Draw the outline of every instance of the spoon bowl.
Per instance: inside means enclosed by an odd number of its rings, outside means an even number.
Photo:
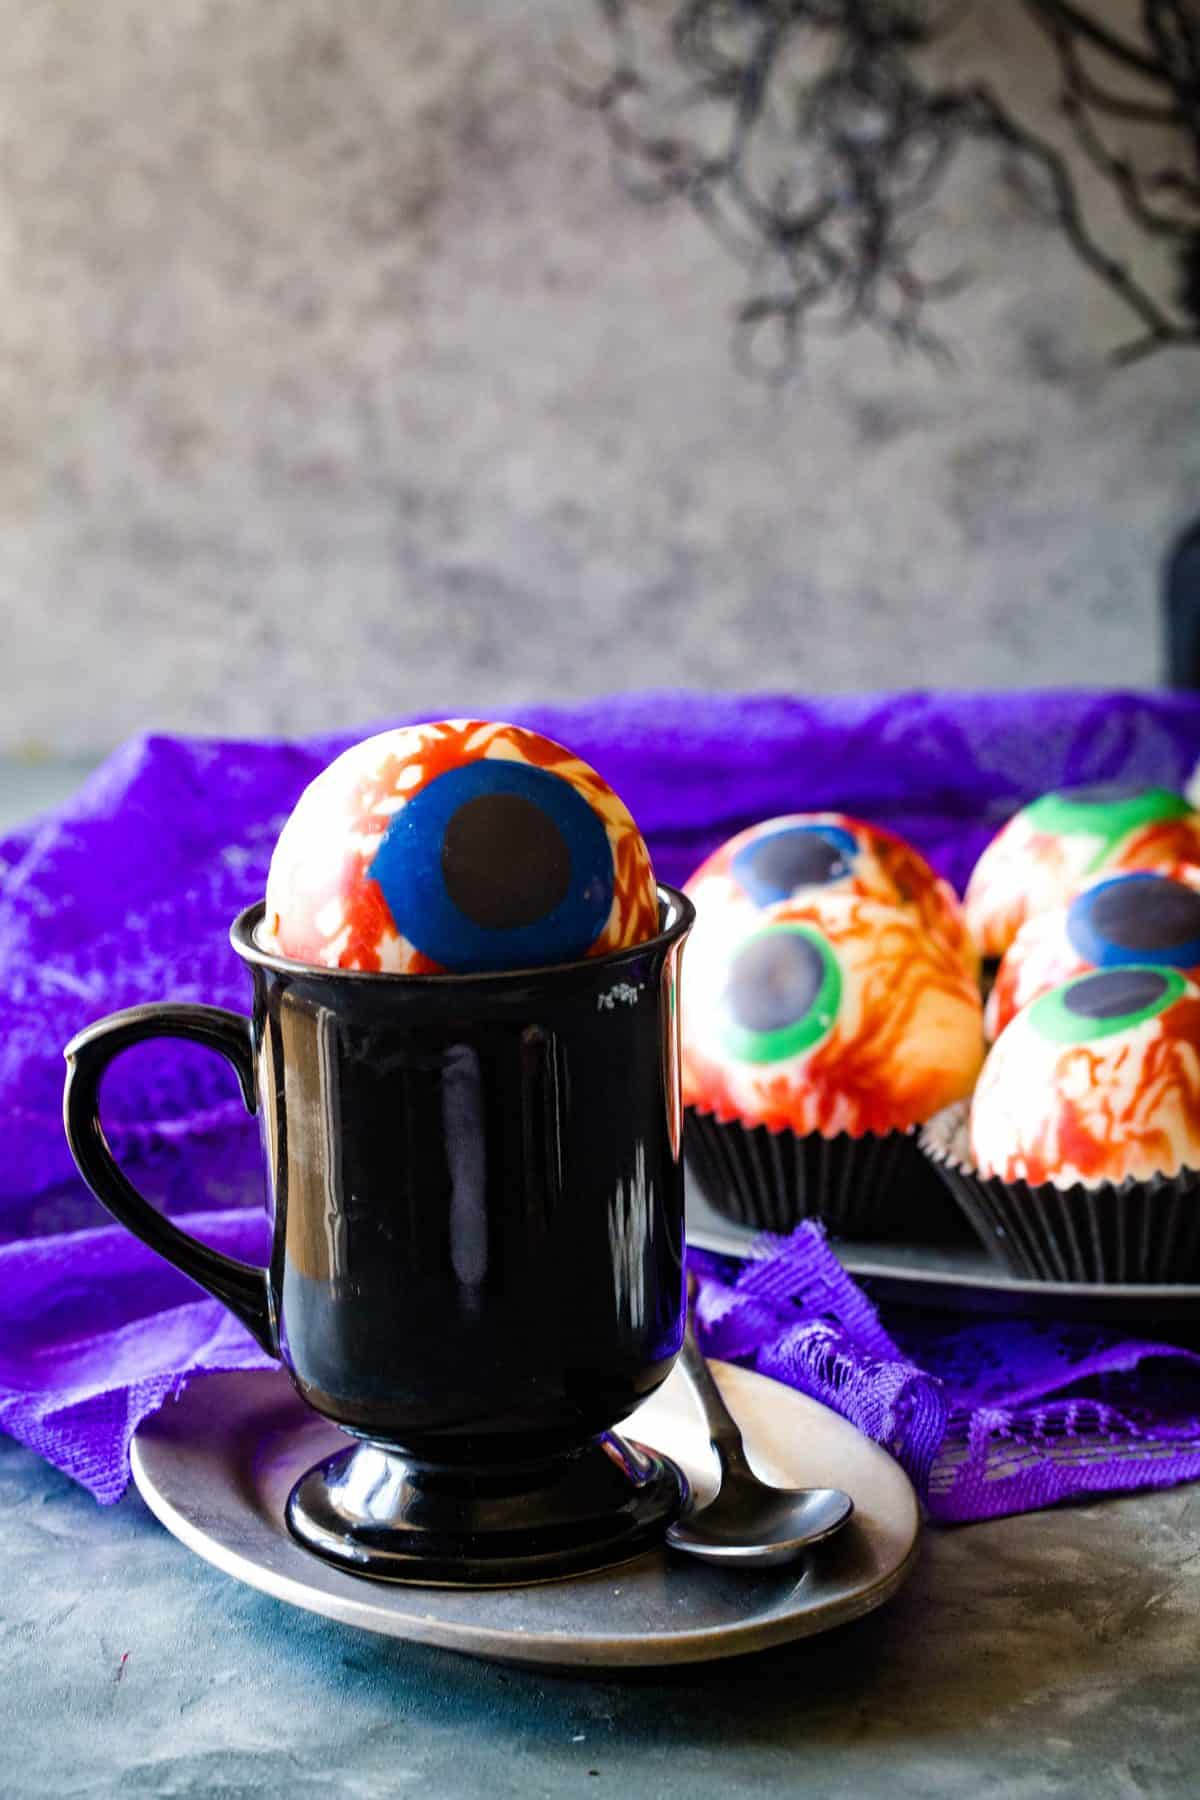
[[[722,1476],[718,1495],[701,1509],[689,1510],[667,1529],[666,1542],[672,1550],[727,1567],[769,1568],[792,1561],[842,1528],[854,1513],[851,1496],[836,1488],[787,1489],[765,1483],[753,1472],[746,1457],[741,1433],[725,1402],[695,1338],[689,1309],[680,1361],[702,1407]]]
[[[725,1477],[718,1499],[669,1526],[666,1539],[671,1548],[714,1563],[770,1568],[799,1558],[809,1549],[839,1531],[854,1511],[851,1496],[835,1488],[783,1489],[770,1487],[753,1477],[748,1481]]]

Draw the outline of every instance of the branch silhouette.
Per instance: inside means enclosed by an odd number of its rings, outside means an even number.
[[[902,349],[953,360],[933,320],[936,301],[962,285],[962,273],[933,278],[922,270],[918,254],[935,236],[922,213],[966,148],[992,145],[1019,167],[1078,260],[1121,301],[1131,318],[1131,334],[1111,351],[1119,364],[1171,346],[1200,347],[1200,0],[1140,0],[1137,40],[1118,33],[1069,0],[1020,0],[1056,62],[1060,110],[1081,162],[1109,184],[1139,234],[1169,245],[1176,291],[1166,296],[1112,250],[1090,224],[1073,158],[988,83],[939,81],[924,73],[921,53],[953,27],[963,9],[944,0],[671,0],[647,7],[632,0],[597,0],[612,55],[601,73],[572,83],[573,94],[603,118],[622,182],[640,202],[690,205],[748,270],[748,294],[736,312],[736,350],[747,363],[768,375],[788,375],[811,333],[873,328]],[[1152,140],[1138,155],[1110,137],[1114,127]],[[646,49],[646,26],[660,28],[657,47]]]

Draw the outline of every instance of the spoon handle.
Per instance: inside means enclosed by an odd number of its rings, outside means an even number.
[[[685,1322],[685,1330],[680,1359],[701,1405],[712,1443],[723,1473],[748,1471],[742,1434],[727,1406],[695,1336],[690,1303]]]

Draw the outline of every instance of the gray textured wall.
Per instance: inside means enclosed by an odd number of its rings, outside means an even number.
[[[803,378],[783,397],[749,384],[730,363],[728,317],[742,279],[693,219],[638,210],[615,187],[598,129],[564,100],[551,72],[554,33],[589,15],[590,0],[257,0],[0,0],[0,747],[98,748],[141,726],[296,732],[415,706],[501,708],[517,698],[666,683],[824,688],[886,684],[1152,680],[1157,670],[1156,573],[1165,541],[1200,505],[1200,358],[1178,353],[1114,374],[1102,359],[1124,321],[985,156],[972,163],[941,207],[933,262],[970,270],[971,287],[943,311],[960,369],[947,377],[864,339],[815,347]],[[1046,108],[1049,76],[1013,7],[977,3],[957,46],[1036,116]]]

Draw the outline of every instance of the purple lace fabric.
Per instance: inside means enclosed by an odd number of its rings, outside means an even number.
[[[887,1330],[871,1303],[841,1267],[818,1227],[809,1222],[785,1241],[764,1239],[762,1259],[740,1264],[694,1252],[691,1261],[701,1281],[697,1312],[704,1349],[805,1391],[839,1412],[900,1459],[924,1497],[932,1519],[960,1522],[1037,1509],[1082,1494],[1167,1486],[1200,1476],[1200,1357],[1185,1349],[1081,1326],[988,1317],[983,1323],[952,1314],[898,1312]]]
[[[0,1168],[0,1426],[111,1502],[128,1480],[128,1442],[138,1422],[202,1371],[264,1365],[266,1358],[223,1310],[115,1226],[81,1187],[60,1124],[63,1043],[83,1024],[118,1007],[170,996],[246,1008],[249,982],[227,943],[228,922],[262,892],[274,836],[305,783],[357,734],[298,745],[138,739],[109,759],[67,807],[0,842],[0,1102],[7,1151]],[[1025,1321],[896,1314],[883,1323],[817,1232],[808,1227],[743,1268],[700,1257],[705,1346],[814,1393],[894,1452],[919,1482],[934,1517],[963,1520],[1039,1506],[1086,1492],[1168,1484],[1200,1474],[1200,1375],[1193,1355],[1168,1345]],[[1019,804],[1051,786],[1129,778],[1183,786],[1200,756],[1200,698],[1071,692],[1006,695],[900,695],[799,700],[775,696],[632,695],[571,708],[520,710],[517,719],[567,742],[601,769],[638,816],[663,877],[678,881],[725,836],[756,819],[799,807],[849,810],[905,833],[960,886],[985,840]],[[106,1129],[127,1172],[147,1194],[230,1254],[260,1259],[265,1238],[260,1147],[223,1063],[175,1043],[130,1052],[105,1086]]]

